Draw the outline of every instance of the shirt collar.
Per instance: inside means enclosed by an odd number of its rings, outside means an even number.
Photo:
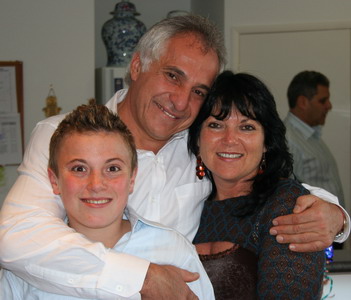
[[[156,222],[150,221],[144,218],[137,213],[132,207],[129,206],[125,208],[123,216],[123,219],[129,220],[131,224],[131,232],[136,232],[140,230],[143,226],[143,224],[147,224],[147,225],[159,228],[161,228],[169,230],[170,228]]]
[[[316,126],[312,127],[307,124],[290,112],[288,112],[288,117],[295,128],[300,131],[305,138],[306,140],[312,137],[319,138],[321,137],[321,134],[322,126]]]

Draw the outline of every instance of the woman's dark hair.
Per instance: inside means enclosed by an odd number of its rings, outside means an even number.
[[[259,174],[252,178],[253,182],[252,198],[254,199],[250,211],[255,207],[264,203],[265,199],[272,193],[276,185],[281,178],[286,178],[291,175],[293,163],[291,154],[288,152],[288,148],[285,136],[285,127],[278,114],[274,98],[266,86],[257,78],[251,75],[243,73],[234,74],[232,71],[224,71],[217,77],[211,90],[197,117],[189,130],[188,145],[189,151],[198,156],[199,151],[198,142],[202,125],[205,120],[210,116],[214,116],[217,120],[222,120],[229,116],[234,107],[243,115],[258,122],[263,126],[264,132],[264,142],[266,149],[265,157],[266,163],[266,167],[263,173]],[[206,174],[210,179],[212,183],[212,192],[209,198],[211,199],[216,193],[216,189],[210,171],[206,169]]]

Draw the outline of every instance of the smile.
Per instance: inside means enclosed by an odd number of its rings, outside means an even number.
[[[112,200],[107,199],[99,200],[83,199],[82,200],[82,201],[90,204],[105,204],[111,201]]]
[[[173,115],[166,111],[159,103],[155,102],[157,106],[164,114],[173,119],[176,119],[176,116]]]
[[[238,154],[222,153],[217,153],[218,156],[225,158],[230,158],[232,159],[239,158],[243,156],[243,154]]]

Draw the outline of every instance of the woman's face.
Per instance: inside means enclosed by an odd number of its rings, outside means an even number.
[[[266,151],[264,144],[264,129],[260,123],[242,115],[235,107],[225,120],[218,120],[211,115],[202,125],[199,140],[200,155],[207,168],[212,172],[213,178],[217,187],[222,184],[236,184],[250,179],[257,174],[263,153]]]

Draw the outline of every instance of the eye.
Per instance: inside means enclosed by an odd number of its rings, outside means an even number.
[[[74,172],[85,172],[86,170],[86,168],[85,167],[81,165],[76,165],[78,166],[74,166],[70,169]]]
[[[250,124],[246,124],[246,125],[241,126],[241,129],[245,131],[251,131],[255,130],[255,127],[254,126]]]
[[[210,128],[216,129],[221,128],[221,124],[218,122],[209,122],[208,125],[209,129]]]
[[[107,172],[117,172],[121,169],[117,166],[113,165],[111,167],[110,165],[107,169]]]
[[[166,76],[172,80],[176,80],[177,78],[177,77],[174,73],[170,72],[166,72]]]
[[[199,89],[194,89],[193,92],[202,98],[205,98],[206,96],[208,94]]]

